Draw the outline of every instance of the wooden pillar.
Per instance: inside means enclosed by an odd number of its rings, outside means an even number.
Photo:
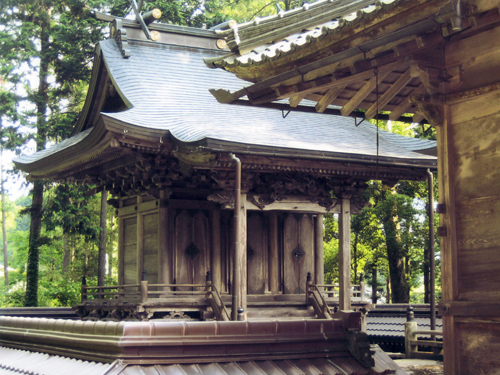
[[[160,283],[167,284],[171,283],[171,265],[170,254],[171,250],[168,245],[168,231],[169,227],[168,216],[168,208],[166,208],[164,191],[161,191],[160,196],[160,207],[158,211],[158,243],[159,275],[158,279]]]
[[[124,221],[123,217],[118,217],[118,284],[123,286],[124,282],[124,270],[125,266],[124,257]],[[122,201],[120,201],[120,207],[122,207]]]
[[[211,266],[212,282],[220,293],[222,292],[222,281],[221,264],[222,260],[221,255],[221,239],[220,210],[212,210],[211,213],[212,237],[212,253]]]
[[[270,243],[269,266],[269,280],[270,292],[273,294],[278,294],[280,289],[279,284],[280,273],[278,239],[278,216],[276,212],[271,212],[269,217],[270,235]]]
[[[351,292],[350,269],[350,197],[346,196],[342,196],[341,201],[341,211],[339,214],[339,310],[351,310]]]
[[[315,279],[316,284],[324,284],[324,264],[323,241],[323,215],[319,213],[316,217],[315,228],[315,242],[314,240],[315,248]]]
[[[142,272],[144,268],[144,255],[143,257],[144,249],[144,218],[141,213],[137,213],[137,281],[140,282],[142,277]],[[137,207],[142,203],[142,196],[137,196]]]

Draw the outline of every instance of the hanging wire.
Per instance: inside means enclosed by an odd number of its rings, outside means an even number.
[[[376,158],[376,178],[378,181],[379,177],[379,94],[378,69],[376,66],[374,70],[376,81],[376,124],[377,128],[376,139],[376,153],[377,151]]]

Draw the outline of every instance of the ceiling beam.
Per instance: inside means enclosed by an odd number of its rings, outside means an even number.
[[[316,111],[320,113],[324,112],[325,109],[339,96],[346,86],[347,85],[342,85],[333,88],[327,91],[318,102],[315,107]]]
[[[396,121],[405,113],[407,113],[407,110],[413,105],[410,102],[408,97],[405,97],[398,106],[395,107],[389,115],[389,119],[392,121]],[[410,95],[417,94],[422,94],[425,92],[425,88],[423,84],[421,84],[411,92]]]

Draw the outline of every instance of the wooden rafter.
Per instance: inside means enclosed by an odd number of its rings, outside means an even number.
[[[357,108],[362,101],[375,89],[377,77],[373,76],[348,102],[342,107],[341,112],[342,116],[347,116],[352,113],[353,110]],[[378,80],[380,84],[390,72],[386,72],[381,75],[379,74]]]
[[[338,86],[330,89],[324,94],[315,107],[317,112],[321,113],[339,96],[346,86],[347,85],[341,85],[343,86]]]
[[[376,116],[377,110],[381,111],[390,101],[392,99],[413,79],[411,72],[411,68],[408,68],[405,72],[389,89],[384,92],[374,104],[366,111],[365,116],[366,119],[370,119]]]
[[[397,107],[393,109],[389,116],[389,120],[395,121],[399,119],[412,105],[409,100],[407,96]],[[411,94],[420,94],[424,93],[425,89],[423,84],[421,84],[416,88],[415,88]]]

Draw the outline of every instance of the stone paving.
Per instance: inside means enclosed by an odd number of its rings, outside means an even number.
[[[400,359],[395,361],[398,365],[410,375],[443,375],[443,363],[439,361],[431,360],[409,359]]]

